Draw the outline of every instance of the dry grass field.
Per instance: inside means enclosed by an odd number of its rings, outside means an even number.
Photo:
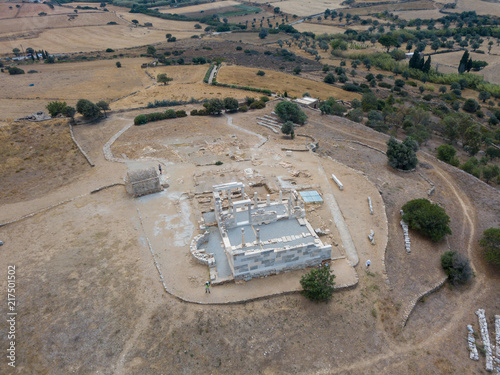
[[[219,39],[228,41],[239,42],[247,44],[258,45],[268,44],[276,42],[281,39],[282,40],[286,40],[290,38],[290,36],[286,34],[281,33],[277,34],[270,34],[264,39],[260,39],[257,33],[244,33],[223,33],[213,36],[207,37],[210,39]],[[206,40],[208,38],[203,38]]]
[[[116,60],[102,60],[87,62],[52,64],[34,64],[23,68],[27,70],[35,70],[39,73],[19,75],[13,75],[3,74],[2,83],[4,89],[0,93],[0,118],[17,118],[39,110],[45,110],[45,105],[51,100],[64,100],[70,105],[75,106],[77,100],[84,98],[93,101],[104,100],[108,102],[135,91],[142,89],[151,84],[151,80],[140,67],[142,63],[151,61],[147,58],[121,59],[122,68],[117,68],[115,64]]]
[[[377,5],[369,7],[357,8],[351,8],[347,11],[353,15],[366,15],[380,13],[386,11],[391,11],[420,10],[426,10],[435,9],[435,6],[433,2],[429,0],[416,0],[418,1],[413,1],[401,3]]]
[[[71,140],[67,123],[68,119],[55,119],[50,121],[38,122],[12,122],[4,126],[0,126],[0,172],[0,178],[2,182],[2,189],[0,189],[0,204],[21,200],[34,193],[43,194],[49,191],[53,186],[59,186],[67,181],[65,175],[85,170],[89,168],[88,164]],[[43,177],[47,182],[40,186],[36,181]]]
[[[419,18],[422,19],[437,19],[443,17],[443,13],[440,13],[438,9],[429,9],[427,10],[420,10],[404,11],[400,11],[394,12],[394,14],[399,16],[399,18],[407,20],[411,20]]]
[[[303,22],[295,25],[294,24],[294,28],[301,32],[312,32],[316,34],[320,34],[324,33],[331,34],[339,33],[343,33],[347,30],[342,27],[332,25],[316,23]]]
[[[449,9],[450,12],[459,13],[467,11],[475,11],[479,15],[496,15],[500,14],[500,4],[492,2],[488,2],[480,0],[457,0],[457,5],[455,9]]]
[[[32,3],[2,2],[0,5],[0,19],[14,18],[33,17],[39,17],[38,14],[44,11],[48,15],[75,13],[72,10],[67,8],[58,6],[54,6],[54,10],[47,5],[42,3]],[[16,5],[21,6],[17,9]]]
[[[209,65],[187,65],[183,66],[164,66],[147,69],[155,78],[158,73],[165,73],[174,79],[167,85],[156,85],[132,95],[117,101],[110,105],[113,110],[125,109],[146,106],[150,102],[157,100],[182,100],[186,101],[192,98],[199,100],[210,98],[219,98],[232,97],[240,99],[247,97],[259,97],[263,94],[240,90],[214,86],[209,85],[202,82]],[[155,111],[163,109],[160,108]]]
[[[159,11],[163,13],[179,14],[198,13],[203,13],[207,11],[227,7],[237,5],[241,5],[241,2],[230,0],[223,0],[225,1],[220,1],[201,4],[195,5],[176,8],[172,8],[167,6],[165,7],[159,7]]]
[[[317,97],[324,99],[332,96],[338,99],[351,100],[355,98],[361,99],[360,94],[348,92],[324,83],[302,78],[301,77],[270,70],[264,70],[266,74],[262,77],[255,74],[259,69],[236,66],[223,66],[219,71],[217,78],[218,82],[230,84],[234,84],[272,90],[274,92],[283,94],[286,90],[289,97],[300,97],[307,92],[313,97]]]
[[[338,9],[344,7],[340,5],[344,0],[306,0],[302,1],[292,0],[286,0],[274,3],[270,3],[274,6],[279,7],[281,11],[289,14],[296,15],[302,17],[320,13],[325,11],[327,9]]]

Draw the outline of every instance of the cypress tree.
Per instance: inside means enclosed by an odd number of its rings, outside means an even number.
[[[428,73],[430,71],[431,65],[431,56],[429,56],[427,60],[424,64],[422,70],[424,73]]]
[[[467,69],[470,60],[472,59],[469,59],[469,52],[466,50],[463,55],[461,59],[459,64],[458,69],[459,74],[460,74],[464,73]],[[472,66],[472,62],[470,62],[471,68]]]

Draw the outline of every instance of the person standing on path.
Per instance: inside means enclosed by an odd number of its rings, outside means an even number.
[[[366,268],[368,271],[370,264],[371,266],[371,261],[369,260],[367,260],[366,263]]]
[[[210,281],[207,281],[205,284],[205,293],[209,293],[210,295]]]
[[[161,164],[158,165],[159,173],[161,175],[162,175],[162,171]]]

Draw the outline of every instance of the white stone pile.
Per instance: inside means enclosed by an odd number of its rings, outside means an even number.
[[[263,117],[257,117],[257,124],[265,127],[269,129],[275,133],[278,134],[281,129],[281,125],[277,119],[273,117],[268,115],[264,115]]]
[[[470,354],[470,359],[477,361],[479,360],[478,352],[475,341],[474,335],[474,331],[471,325],[467,325],[468,335],[468,343]]]
[[[495,315],[495,320],[496,340],[496,345],[495,343],[496,351],[496,357],[495,361],[497,366],[496,368],[497,374],[500,374],[500,315]]]
[[[368,202],[371,216],[372,214],[373,216],[373,208],[371,200],[371,197],[368,197]]]
[[[480,329],[482,340],[484,347],[485,352],[486,368],[487,371],[493,371],[493,361],[492,350],[490,342],[485,314],[485,309],[479,309],[475,312],[478,318]]]
[[[407,223],[406,223],[402,220],[401,219],[400,223],[402,227],[404,235],[405,244],[405,248],[407,252],[407,253],[411,253],[410,241],[408,227]],[[404,213],[401,209],[400,213],[402,217]]]
[[[369,233],[368,237],[372,245],[376,245],[375,244],[374,236],[375,234],[373,230],[370,230],[370,235]]]

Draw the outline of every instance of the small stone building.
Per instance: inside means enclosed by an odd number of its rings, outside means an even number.
[[[126,192],[134,197],[138,197],[162,191],[162,187],[160,182],[160,178],[155,168],[151,167],[151,168],[129,171],[125,181]]]

